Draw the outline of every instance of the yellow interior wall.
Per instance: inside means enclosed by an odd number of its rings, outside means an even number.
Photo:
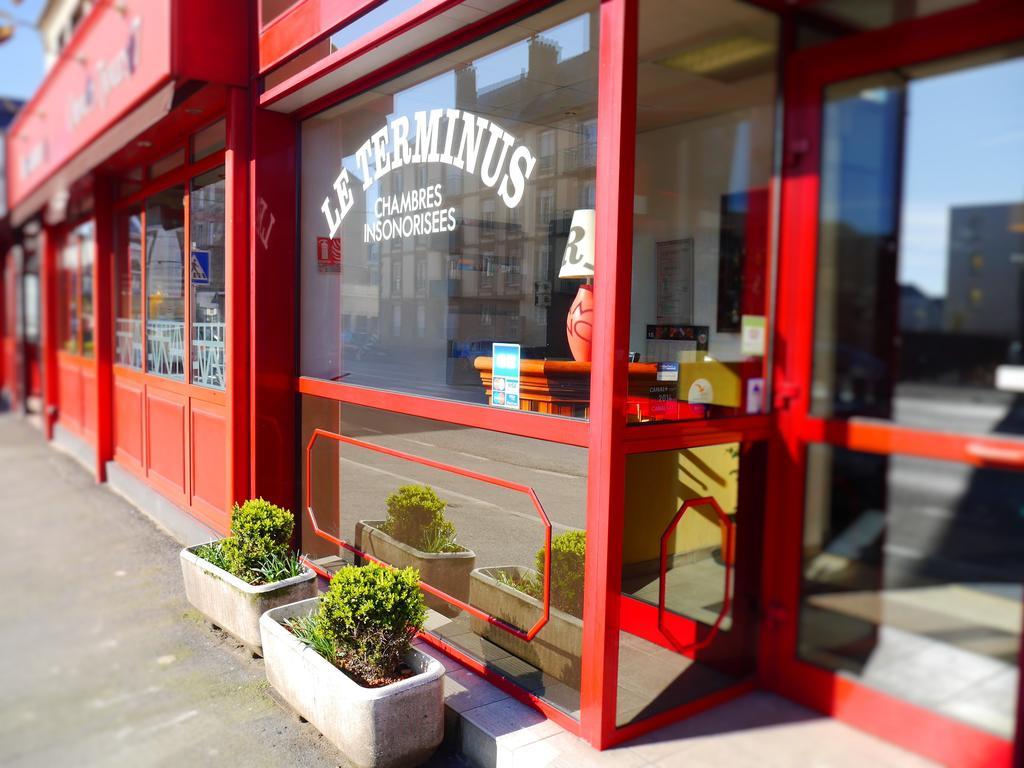
[[[625,564],[657,560],[660,556],[660,538],[685,499],[712,496],[727,514],[735,515],[738,497],[738,442],[684,450],[631,455],[627,457],[625,520],[622,547]],[[669,554],[679,554],[720,546],[721,535],[717,517],[712,509],[698,507],[687,512],[677,526],[669,547]]]

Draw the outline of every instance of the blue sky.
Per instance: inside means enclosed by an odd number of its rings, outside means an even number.
[[[0,44],[0,97],[12,97],[26,100],[35,90],[43,75],[43,54],[38,32],[31,26],[18,25],[13,37],[5,43]],[[44,5],[44,0],[23,0],[19,3],[9,0],[0,0],[0,23],[5,22],[7,13],[17,20],[34,24],[41,12]]]
[[[909,88],[903,207],[901,224],[900,283],[916,285],[930,296],[944,296],[946,291],[950,207],[970,205],[1020,203],[1024,196],[1024,57],[912,81]]]

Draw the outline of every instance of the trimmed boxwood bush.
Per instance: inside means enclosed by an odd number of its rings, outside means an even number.
[[[426,616],[423,598],[419,588],[419,573],[413,568],[397,570],[371,563],[361,567],[347,565],[335,573],[316,613],[304,619],[293,620],[287,624],[294,634],[316,650],[330,662],[342,668],[361,684],[371,687],[387,684],[401,678],[404,659],[410,648],[411,640],[422,627]]]
[[[551,606],[577,617],[582,617],[586,532],[581,530],[572,530],[553,536],[551,544]],[[539,600],[543,600],[543,574],[545,566],[545,550],[542,546],[535,555],[535,570],[541,575],[524,579],[515,578],[503,572],[499,576],[499,581]]]
[[[294,528],[294,519],[292,513],[263,499],[249,499],[241,505],[234,505],[230,525],[232,536],[196,549],[196,554],[251,584],[269,583],[301,574],[302,567],[297,553],[290,551],[289,545]]]
[[[557,608],[578,617],[582,617],[584,570],[586,543],[586,532],[581,530],[573,530],[554,536],[551,545],[551,602]],[[543,575],[545,561],[544,548],[540,548],[535,557],[536,570]]]
[[[431,487],[418,485],[405,485],[390,494],[386,499],[387,517],[380,529],[397,540],[423,552],[434,553],[461,552],[465,549],[457,544],[454,524],[444,515],[448,503],[441,499]]]

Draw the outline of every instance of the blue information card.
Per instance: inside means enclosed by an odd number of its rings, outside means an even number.
[[[492,382],[491,405],[518,410],[520,406],[520,345],[507,343],[492,343]]]

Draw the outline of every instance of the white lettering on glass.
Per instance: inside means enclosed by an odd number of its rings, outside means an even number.
[[[510,210],[521,203],[527,183],[536,167],[536,157],[510,133],[484,117],[460,110],[449,108],[416,111],[411,118],[401,115],[376,132],[354,152],[354,161],[365,192],[389,173],[411,163],[442,163],[470,174],[478,174],[486,188],[497,189],[498,196]],[[379,197],[373,205],[377,221],[364,224],[364,238],[367,242],[452,230],[456,225],[455,209],[425,211],[440,208],[442,193],[440,184],[388,197]],[[343,169],[333,184],[334,198],[325,197],[321,206],[331,237],[335,236],[354,201],[348,171]],[[423,216],[410,216],[418,212]]]

